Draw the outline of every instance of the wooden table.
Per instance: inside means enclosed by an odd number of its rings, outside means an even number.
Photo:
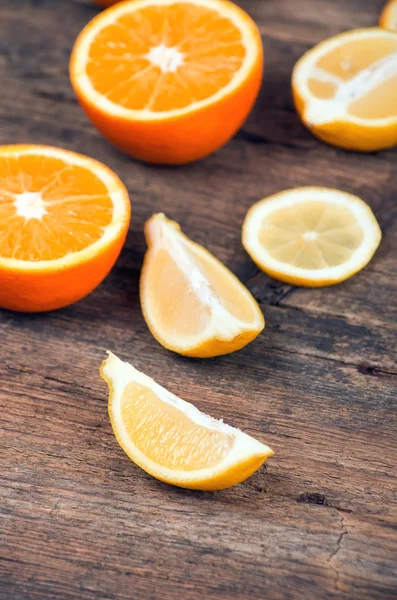
[[[233,142],[211,158],[185,168],[155,168],[134,162],[114,149],[91,127],[76,102],[68,80],[68,60],[75,36],[97,11],[88,1],[46,0],[0,0],[0,143],[30,142],[58,145],[85,153],[106,163],[122,177],[131,194],[133,217],[126,247],[110,276],[89,298],[65,310],[39,316],[0,312],[1,487],[0,600],[183,600],[397,599],[396,357],[397,281],[397,151],[363,155],[340,151],[316,141],[301,125],[291,104],[290,73],[297,58],[314,43],[348,28],[375,25],[383,0],[241,0],[260,26],[268,62],[262,95],[251,118]],[[219,493],[190,492],[161,484],[133,465],[115,442],[107,416],[107,391],[97,372],[107,347],[204,411],[238,426],[272,446],[277,454],[254,477],[238,487]],[[155,211],[163,211],[180,222],[188,235],[209,248],[247,284],[263,309],[268,323],[264,334],[245,350],[219,359],[198,361],[183,359],[164,350],[149,334],[139,307],[138,281],[145,245],[142,230],[144,221]],[[372,263],[354,279],[330,289],[308,290],[282,285],[259,272],[243,251],[240,240],[241,226],[248,207],[260,198],[284,188],[309,184],[338,187],[362,196],[371,205],[384,231],[384,239]]]

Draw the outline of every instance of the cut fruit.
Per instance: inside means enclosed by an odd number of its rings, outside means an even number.
[[[352,150],[365,151],[381,150],[397,144],[397,33],[379,28],[369,28],[350,31],[324,41],[308,52],[299,60],[294,69],[292,79],[292,88],[297,111],[304,124],[319,138],[333,145]]]
[[[379,23],[382,28],[393,30],[397,30],[397,0],[389,0],[382,12]]]
[[[358,197],[338,190],[313,187],[304,187],[285,191],[269,197],[253,205],[247,214],[243,227],[243,245],[256,264],[269,275],[286,283],[308,287],[319,287],[336,284],[349,278],[366,266],[373,256],[381,241],[381,231],[376,219],[368,205]]]
[[[73,303],[90,293],[106,276],[115,262],[124,243],[130,220],[130,203],[127,190],[117,176],[104,165],[90,158],[59,148],[29,145],[0,146],[0,307],[18,311],[33,312],[57,309]]]
[[[123,362],[108,351],[109,358],[101,365],[100,374],[109,386],[109,414],[113,430],[119,444],[132,461],[155,478],[173,485],[186,488],[204,490],[220,490],[236,485],[249,477],[274,453],[270,448],[237,429],[233,428],[202,413],[195,407],[169,392],[128,363]]]
[[[180,164],[191,162],[210,154],[222,146],[236,133],[247,117],[259,92],[263,69],[263,50],[259,32],[254,22],[241,8],[226,0],[132,0],[114,6],[95,17],[82,32],[75,43],[70,66],[71,81],[79,101],[91,120],[107,139],[124,151],[139,159],[153,163]]]
[[[219,261],[203,247],[193,242],[182,233],[178,224],[169,220],[162,214],[156,214],[145,224],[145,233],[148,245],[141,276],[140,291],[142,309],[149,328],[156,339],[166,348],[183,355],[200,358],[211,357],[233,352],[245,346],[255,338],[264,329],[264,318],[255,300],[250,293],[234,275]]]

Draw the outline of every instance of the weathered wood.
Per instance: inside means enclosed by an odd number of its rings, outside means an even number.
[[[133,218],[126,246],[112,274],[87,300],[50,315],[23,315],[0,311],[0,450],[0,600],[129,600],[133,598],[174,600],[178,598],[285,600],[338,599],[386,600],[397,597],[396,397],[397,267],[396,150],[366,155],[338,151],[315,140],[300,123],[294,111],[290,91],[290,72],[297,58],[314,43],[344,29],[375,25],[383,0],[292,0],[240,1],[257,21],[263,36],[267,60],[263,92],[252,115],[236,139],[210,159],[185,168],[155,168],[132,161],[115,150],[93,129],[76,103],[68,79],[68,59],[76,34],[98,10],[86,0],[0,0],[0,143],[31,142],[58,145],[86,153],[108,164],[123,178],[131,194]],[[131,463],[115,442],[106,413],[106,390],[96,371],[108,347],[199,408],[246,430],[273,447],[277,455],[249,481],[231,490],[213,494],[177,490],[153,480]],[[207,361],[185,360],[162,349],[149,334],[139,308],[138,279],[144,251],[143,222],[152,212],[162,210],[179,221],[190,236],[208,247],[247,284],[264,310],[268,327],[258,340],[237,354]],[[344,284],[321,290],[299,289],[273,281],[258,271],[241,248],[241,224],[248,206],[262,197],[285,188],[313,183],[346,189],[367,199],[380,222],[385,236],[375,258],[363,272]]]

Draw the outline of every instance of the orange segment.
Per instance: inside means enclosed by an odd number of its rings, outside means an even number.
[[[380,26],[384,28],[393,30],[397,30],[397,0],[389,0],[389,1],[384,8],[381,14],[380,20],[379,22]]]
[[[146,7],[121,17],[102,29],[90,46],[87,74],[95,90],[116,104],[132,110],[150,110],[154,112],[166,112],[187,107],[191,104],[208,98],[229,84],[242,65],[246,55],[239,29],[229,20],[208,8],[188,3],[178,3],[165,8],[158,5]],[[117,38],[117,42],[108,42]]]
[[[108,352],[109,356],[100,369],[101,376],[109,386],[109,414],[113,430],[119,444],[131,459],[148,473],[159,479],[181,487],[206,490],[223,489],[239,483],[256,471],[273,452],[270,448],[238,430],[212,418],[200,412],[197,408],[174,395],[129,364],[121,361],[113,354]]]
[[[165,0],[159,3],[154,0],[135,0],[115,7],[96,17],[80,35],[76,42],[71,62],[71,80],[79,100],[96,126],[115,144],[139,158],[153,162],[178,163],[187,162],[211,153],[230,139],[248,115],[259,90],[262,74],[263,52],[258,30],[246,13],[226,0]]]
[[[104,166],[93,160],[65,150],[39,146],[5,146],[0,149],[0,273],[2,280],[0,291],[0,306],[16,310],[37,311],[54,309],[68,304],[86,295],[104,278],[117,257],[125,237],[129,222],[130,210],[127,192],[117,176]],[[82,274],[90,270],[89,276],[79,279],[78,273]]]
[[[141,279],[140,292],[142,308],[147,323],[155,338],[165,347],[181,354],[196,357],[206,357],[229,353],[244,347],[257,336],[264,327],[263,315],[251,294],[229,270],[204,248],[193,242],[183,234],[177,224],[169,220],[161,213],[150,218],[145,227],[145,233],[149,248],[145,258]]]
[[[75,165],[66,165],[62,159],[49,157],[44,160],[40,155],[0,155],[0,199],[0,221],[8,225],[1,230],[0,241],[0,252],[2,257],[28,261],[52,260],[61,258],[72,252],[78,252],[101,238],[107,226],[111,223],[113,215],[113,204],[106,186],[95,174]],[[89,194],[82,194],[81,190],[89,190]]]
[[[293,72],[292,85],[297,111],[305,124],[316,135],[325,141],[349,149],[367,151],[382,149],[397,144],[397,34],[378,28],[351,31],[334,37],[320,44],[303,56],[297,64]]]

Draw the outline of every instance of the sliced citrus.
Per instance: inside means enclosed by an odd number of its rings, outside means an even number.
[[[397,0],[389,0],[389,1],[384,8],[381,14],[380,21],[379,23],[381,27],[393,30],[397,30]]]
[[[70,70],[72,84],[82,106],[96,127],[112,142],[122,150],[140,159],[154,163],[182,164],[201,158],[217,150],[232,137],[247,117],[257,96],[261,84],[263,67],[263,50],[260,35],[254,22],[243,10],[226,0],[132,0],[118,4],[96,16],[78,37],[73,51]]]
[[[243,245],[254,261],[260,268],[272,277],[291,284],[309,287],[319,287],[335,284],[349,278],[368,264],[380,243],[381,233],[378,223],[369,206],[358,197],[338,190],[313,187],[304,187],[285,191],[266,198],[252,206],[248,212],[243,227]]]
[[[119,254],[125,239],[130,219],[130,204],[127,191],[117,176],[104,165],[90,158],[65,150],[50,147],[29,145],[0,146],[0,307],[13,310],[30,312],[53,310],[70,304],[84,297],[102,281],[113,265]]]
[[[397,33],[379,28],[370,28],[350,31],[331,38],[321,43],[304,55],[298,62],[294,69],[292,79],[292,87],[296,108],[304,124],[319,138],[333,145],[352,150],[371,151],[383,149],[397,144]]]
[[[186,488],[205,490],[218,490],[228,488],[241,482],[253,474],[274,453],[270,448],[237,429],[233,428],[202,413],[197,408],[171,393],[128,363],[124,362],[108,351],[109,357],[103,363],[100,370],[101,375],[109,387],[109,414],[113,430],[119,444],[131,460],[152,476],[167,483]]]
[[[203,247],[193,242],[182,233],[178,224],[169,220],[163,214],[156,214],[145,224],[145,233],[148,245],[141,276],[140,289],[141,304],[146,321],[154,337],[165,347],[182,355],[204,358],[230,353],[242,348],[254,339],[264,329],[264,318],[254,298],[241,282],[219,261]]]

